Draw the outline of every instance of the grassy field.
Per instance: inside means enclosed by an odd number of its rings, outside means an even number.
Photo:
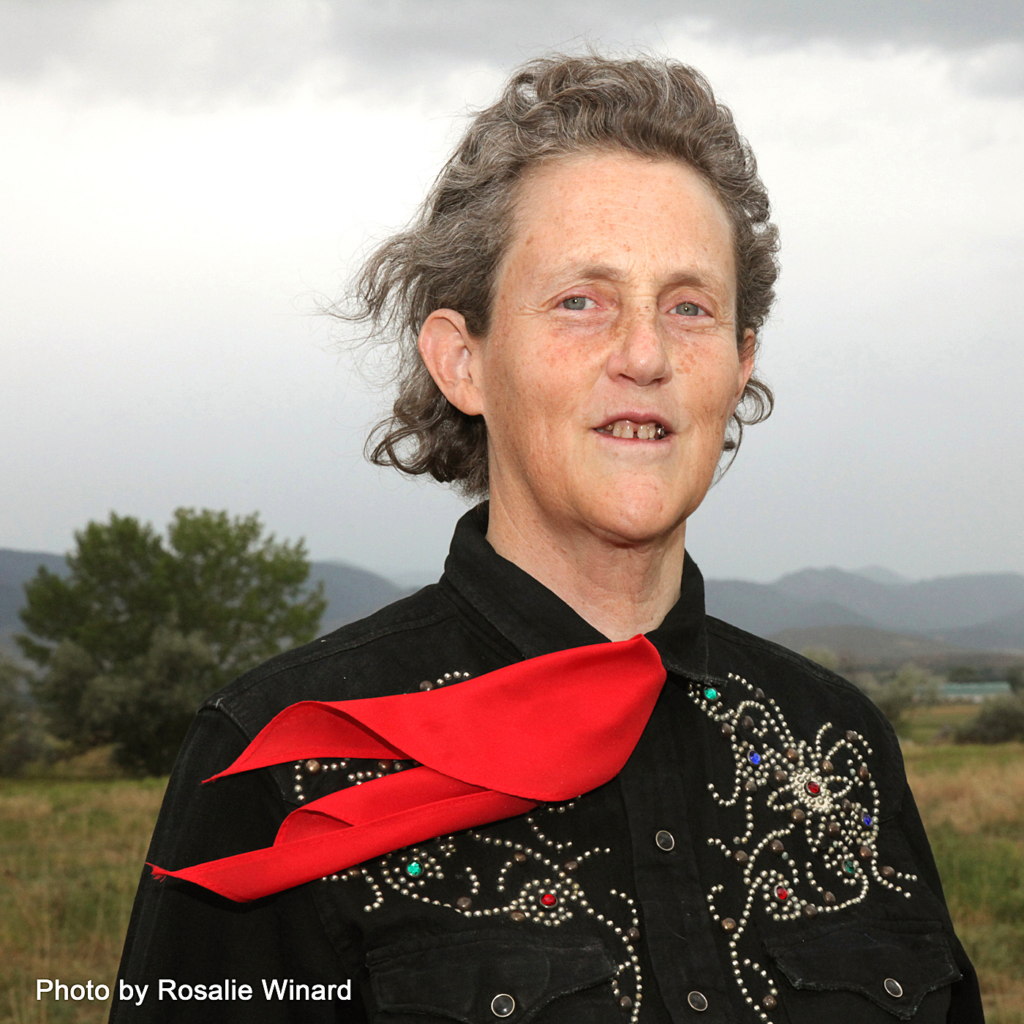
[[[88,980],[112,986],[135,887],[163,790],[163,780],[127,781],[95,779],[0,781],[0,1024],[91,1024],[107,1020],[106,1003],[35,1000],[36,978],[82,983]],[[981,975],[989,1024],[1024,1024],[1024,747],[1015,744],[992,747],[928,745],[927,740],[944,725],[971,716],[973,708],[947,707],[918,709],[902,729],[909,741],[905,750],[908,773],[930,836],[956,926]]]
[[[36,1001],[36,978],[113,985],[134,892],[166,780],[137,781],[0,780],[0,996],[0,1021],[8,1024],[82,1024],[106,1020],[108,1003],[56,1001],[49,997]]]
[[[957,931],[980,974],[989,1024],[1024,1024],[1024,748],[1019,743],[994,746],[915,746],[905,750],[908,776],[928,831]]]

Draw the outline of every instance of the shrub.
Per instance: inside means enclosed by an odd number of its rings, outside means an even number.
[[[1013,666],[1006,671],[1006,680],[1014,693],[1024,693],[1024,664],[1021,664]]]
[[[955,740],[959,743],[999,743],[1017,740],[1024,740],[1024,694],[1016,693],[1010,696],[987,701],[975,717],[955,731]]]
[[[19,775],[26,765],[42,756],[46,746],[46,739],[38,711],[28,696],[26,674],[15,662],[0,652],[0,776]]]

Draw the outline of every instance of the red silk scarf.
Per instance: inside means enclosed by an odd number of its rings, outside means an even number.
[[[308,758],[412,759],[420,766],[324,796],[291,812],[281,825],[272,846],[172,871],[150,865],[156,878],[172,877],[193,882],[236,901],[249,901],[319,878],[411,844],[527,812],[542,802],[563,802],[606,783],[622,769],[648,721],[666,676],[658,651],[643,636],[627,641],[587,646],[536,657],[444,689],[338,702],[303,701],[285,708],[261,731],[231,766],[206,782],[240,772]]]

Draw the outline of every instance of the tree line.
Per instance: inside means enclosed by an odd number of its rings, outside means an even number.
[[[25,603],[20,615],[26,630],[15,638],[30,668],[0,656],[0,773],[13,774],[31,762],[66,756],[110,743],[116,763],[135,774],[162,774],[169,771],[198,703],[241,673],[281,651],[315,638],[326,603],[322,583],[309,587],[310,566],[303,540],[291,544],[265,535],[258,514],[231,518],[226,511],[183,509],[176,510],[164,535],[134,517],[111,514],[109,522],[91,522],[75,535],[75,549],[67,555],[68,573],[65,577],[41,567],[25,587]]]

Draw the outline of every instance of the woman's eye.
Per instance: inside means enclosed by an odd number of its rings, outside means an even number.
[[[681,302],[675,307],[672,312],[685,316],[694,316],[707,315],[703,308],[692,302]]]
[[[587,304],[594,301],[584,296],[572,296],[562,301],[560,305],[567,310],[580,311],[589,308]]]

